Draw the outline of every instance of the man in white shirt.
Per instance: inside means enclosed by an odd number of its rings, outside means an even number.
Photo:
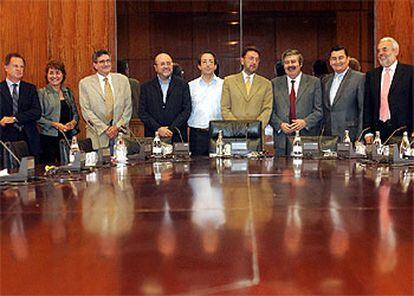
[[[109,143],[113,143],[118,134],[120,127],[127,127],[129,123],[132,113],[131,92],[129,81],[127,77],[121,74],[115,73],[111,73],[112,62],[110,53],[106,50],[98,50],[92,55],[93,66],[97,73],[93,75],[83,78],[79,83],[79,97],[82,114],[86,123],[86,136],[92,140],[94,150],[103,147],[108,147]]]
[[[217,77],[214,73],[217,67],[216,55],[210,51],[205,51],[199,55],[198,64],[198,68],[201,73],[200,77],[189,82],[190,93],[192,104],[192,109],[188,124],[190,128],[190,150],[193,155],[208,155],[209,151],[209,122],[212,120],[221,120],[221,96],[223,83],[223,79]]]
[[[364,105],[364,112],[363,116],[364,128],[371,127],[370,133],[380,130],[381,138],[384,140],[400,127],[406,126],[406,130],[410,133],[413,131],[414,119],[414,66],[400,63],[397,58],[399,54],[399,46],[396,40],[390,37],[384,37],[379,42],[377,49],[378,60],[381,66],[369,71],[366,75]],[[396,134],[401,135],[403,130]]]

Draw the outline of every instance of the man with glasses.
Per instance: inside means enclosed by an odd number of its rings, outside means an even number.
[[[132,112],[130,84],[127,77],[121,74],[115,73],[111,73],[112,63],[110,53],[106,50],[97,50],[92,57],[93,67],[97,73],[93,75],[83,78],[79,83],[79,97],[82,114],[86,123],[86,136],[92,139],[94,149],[105,147],[113,143],[118,134],[120,127],[124,127],[128,126]]]
[[[22,81],[26,64],[24,59],[19,53],[9,53],[5,59],[5,64],[6,80],[0,83],[0,136],[2,141],[18,141],[22,140],[27,143],[31,155],[36,156],[40,154],[40,140],[36,122],[41,117],[41,109],[37,92],[36,87],[32,84]]]
[[[255,46],[247,46],[243,51],[240,61],[243,69],[240,73],[225,77],[223,85],[221,108],[222,116],[224,120],[260,120],[262,123],[262,129],[264,130],[268,123],[272,112],[272,89],[271,82],[267,79],[261,76],[256,73],[260,62],[260,52]]]
[[[189,82],[190,91],[192,103],[192,109],[188,124],[190,128],[190,149],[193,155],[208,155],[209,151],[209,122],[212,120],[218,120],[222,119],[221,114],[221,95],[223,83],[223,79],[217,77],[214,73],[217,68],[217,64],[216,55],[210,51],[205,51],[199,55],[197,68],[201,71],[201,76]]]
[[[355,71],[350,68],[350,58],[347,49],[343,46],[338,45],[332,48],[330,52],[329,62],[334,72],[326,76],[322,80],[323,106],[324,126],[326,135],[340,136],[343,140],[345,130],[349,130],[349,136],[354,143],[362,129],[364,92],[365,74]]]
[[[191,102],[189,88],[188,84],[178,76],[172,75],[173,71],[173,62],[171,56],[165,53],[159,53],[154,60],[154,69],[156,73],[155,78],[142,84],[139,106],[139,116],[144,125],[144,132],[146,137],[154,137],[156,131],[163,138],[172,138],[172,142],[187,142],[187,121],[191,112]]]

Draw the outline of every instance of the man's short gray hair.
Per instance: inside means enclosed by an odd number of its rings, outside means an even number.
[[[390,37],[386,36],[388,37],[383,37],[379,42],[379,43],[384,42],[391,42],[392,46],[393,49],[397,49],[397,50],[399,49],[399,45],[397,41],[394,38]]]

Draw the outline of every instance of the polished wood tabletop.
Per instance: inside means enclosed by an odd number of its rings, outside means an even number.
[[[413,207],[414,168],[371,166],[354,161],[320,160],[296,160],[281,158],[256,160],[196,158],[190,161],[139,162],[130,165],[100,169],[90,173],[55,176],[24,185],[1,187],[1,263],[0,294],[128,294],[139,295],[172,294],[213,295],[300,294],[414,294]]]

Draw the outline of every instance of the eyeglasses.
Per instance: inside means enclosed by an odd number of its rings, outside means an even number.
[[[111,59],[107,59],[105,60],[97,61],[97,63],[102,65],[106,63],[111,63]]]

